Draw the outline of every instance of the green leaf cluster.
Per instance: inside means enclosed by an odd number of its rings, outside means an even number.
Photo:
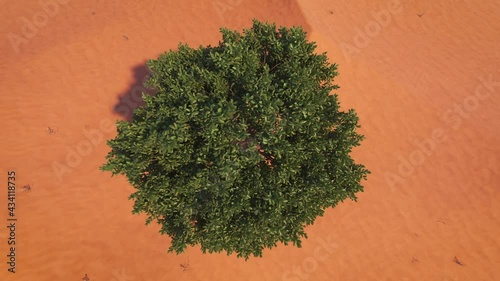
[[[238,257],[261,256],[263,249],[275,247],[279,243],[301,245],[301,238],[307,238],[304,227],[311,224],[329,208],[348,198],[356,200],[355,194],[364,189],[360,182],[370,173],[363,165],[355,163],[349,155],[353,147],[358,146],[363,137],[357,133],[358,118],[354,110],[340,111],[333,81],[337,74],[337,65],[329,63],[326,54],[315,54],[315,42],[309,42],[301,27],[282,27],[254,20],[252,28],[239,32],[221,28],[222,39],[217,46],[201,46],[197,49],[181,44],[176,51],[170,50],[147,64],[152,74],[146,85],[157,92],[153,95],[142,95],[146,105],[135,110],[133,122],[117,121],[118,134],[115,139],[108,141],[111,150],[102,169],[117,174],[124,174],[136,190],[130,197],[134,202],[133,213],[146,213],[148,223],[155,221],[161,225],[161,233],[172,237],[170,251],[183,252],[187,246],[200,245],[203,252],[219,252],[236,253]]]

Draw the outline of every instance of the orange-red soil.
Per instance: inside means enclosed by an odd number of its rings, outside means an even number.
[[[46,281],[87,279],[93,281],[248,280],[500,280],[500,129],[500,20],[500,2],[493,0],[478,1],[382,0],[364,1],[328,0],[270,1],[259,0],[181,1],[60,1],[45,11],[37,0],[5,1],[2,6],[0,32],[1,118],[3,126],[0,151],[0,280]],[[132,202],[127,199],[133,189],[123,177],[113,177],[98,170],[108,150],[105,141],[115,135],[114,120],[128,118],[145,75],[145,61],[184,42],[194,46],[218,43],[220,26],[239,30],[250,26],[252,18],[273,21],[281,25],[302,25],[321,51],[327,51],[331,61],[339,64],[338,92],[343,107],[357,109],[366,140],[354,152],[354,157],[372,171],[357,203],[345,202],[330,210],[307,229],[309,239],[303,241],[303,248],[281,246],[264,252],[264,257],[247,261],[223,254],[201,254],[199,248],[190,248],[182,255],[168,254],[169,238],[158,234],[158,225],[144,226],[145,217],[131,214]],[[16,274],[8,273],[7,173],[10,169],[16,171]]]

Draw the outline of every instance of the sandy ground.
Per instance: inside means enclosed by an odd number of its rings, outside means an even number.
[[[378,0],[365,1],[329,0],[270,1],[258,0],[185,1],[153,0],[144,5],[138,1],[58,1],[44,9],[38,0],[2,1],[0,33],[1,118],[4,130],[0,143],[0,209],[0,280],[82,280],[86,273],[89,281],[248,280],[500,280],[500,192],[500,50],[500,2],[493,0],[482,1]],[[339,63],[338,93],[345,108],[356,107],[366,139],[353,155],[372,171],[358,202],[346,202],[331,210],[308,229],[309,238],[301,249],[282,246],[266,251],[263,258],[246,261],[222,254],[204,255],[195,247],[180,255],[166,254],[170,239],[158,235],[156,225],[144,226],[144,217],[130,214],[132,202],[126,199],[133,190],[122,176],[113,178],[98,170],[108,150],[105,141],[115,135],[114,120],[129,118],[146,71],[143,63],[183,41],[195,46],[218,43],[220,25],[237,29],[250,26],[252,17],[276,22],[281,25],[303,25],[320,51],[327,51],[332,62]],[[16,171],[16,274],[8,273],[7,175],[10,170]]]

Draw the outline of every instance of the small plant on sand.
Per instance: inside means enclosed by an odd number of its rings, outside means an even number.
[[[332,91],[339,87],[332,82],[337,75],[337,65],[329,63],[326,54],[315,54],[315,42],[308,42],[304,31],[299,27],[286,28],[254,20],[252,27],[243,32],[221,29],[222,39],[217,46],[201,46],[197,50],[184,45],[161,55],[147,64],[152,74],[146,85],[156,91],[155,95],[143,95],[145,105],[135,110],[132,122],[117,121],[117,137],[107,142],[111,149],[102,170],[125,175],[136,190],[130,197],[134,202],[133,213],[146,213],[148,223],[155,221],[161,225],[160,232],[171,237],[170,252],[182,253],[187,246],[200,245],[203,252],[219,252],[236,253],[238,257],[261,256],[263,249],[275,247],[279,243],[301,246],[301,238],[307,238],[304,227],[311,224],[328,209],[347,199],[356,200],[355,194],[363,190],[361,182],[369,172],[349,156],[351,149],[359,144],[363,137],[357,133],[358,118],[354,110],[341,111],[337,97]]]

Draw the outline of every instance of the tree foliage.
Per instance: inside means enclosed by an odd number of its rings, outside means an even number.
[[[301,246],[301,238],[307,238],[304,227],[311,224],[329,208],[348,198],[356,200],[355,194],[363,190],[361,182],[369,172],[363,165],[355,163],[349,153],[364,137],[356,132],[358,118],[354,110],[340,111],[337,95],[331,92],[339,87],[332,82],[337,73],[337,65],[329,63],[326,54],[315,54],[315,42],[308,42],[305,32],[299,27],[286,28],[254,20],[252,27],[241,32],[221,28],[222,39],[217,46],[200,46],[197,50],[182,44],[147,63],[152,74],[146,85],[157,92],[153,95],[143,95],[145,106],[135,109],[133,122],[117,121],[117,137],[107,143],[112,148],[102,169],[117,174],[124,174],[136,190],[130,197],[134,202],[133,213],[147,213],[147,224],[156,220],[161,226],[161,233],[169,235],[172,240],[169,251],[183,252],[187,246],[200,245],[203,252],[218,252],[237,253],[237,257],[261,256],[264,248],[272,248],[279,242]]]

